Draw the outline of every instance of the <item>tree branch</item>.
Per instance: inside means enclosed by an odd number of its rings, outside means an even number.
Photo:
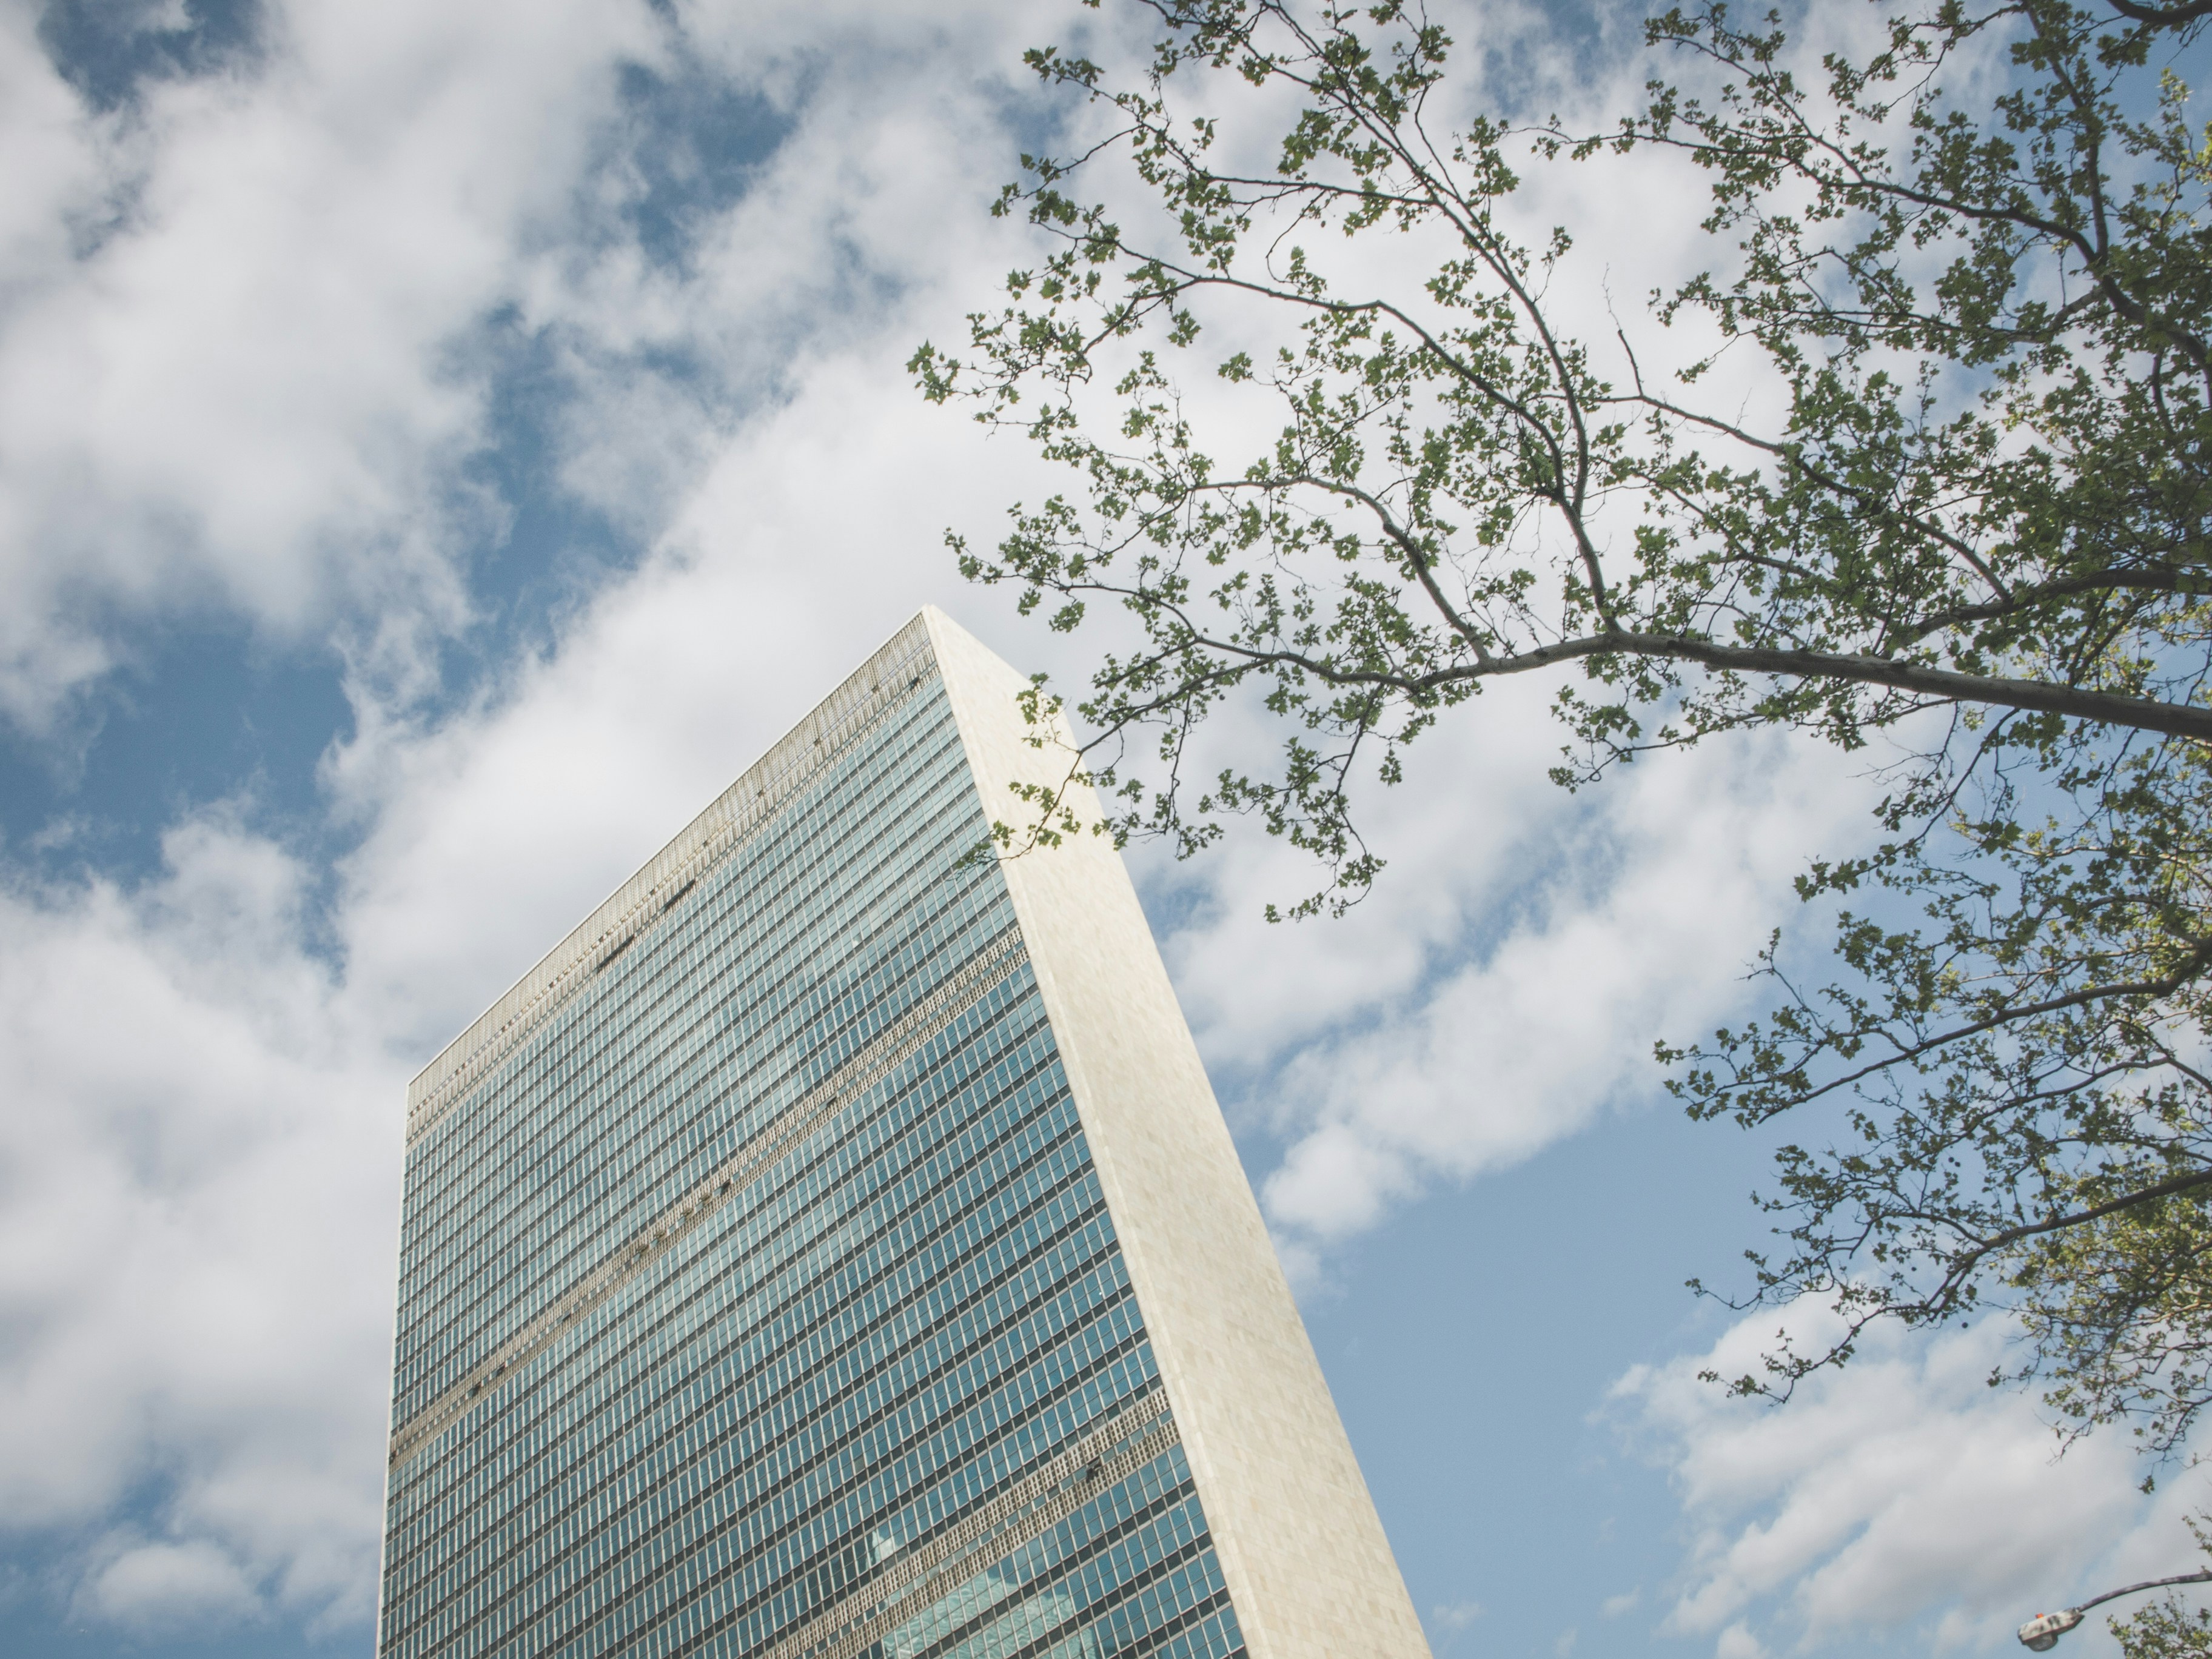
[[[1947,1285],[1962,1282],[1973,1267],[1992,1253],[2027,1239],[2098,1220],[2112,1214],[2212,1184],[2212,1169],[2169,1179],[2087,1209],[2010,1228],[1977,1243],[1976,1247],[1957,1260],[1946,1276]]]
[[[2065,994],[2001,1012],[1909,1046],[1900,1047],[1893,1054],[1809,1090],[1791,1103],[1792,1106],[1806,1103],[1887,1069],[1905,1063],[1951,1044],[2016,1022],[2096,1002],[2129,997],[2168,995],[2197,978],[2212,959],[2212,940],[2198,945],[2179,970],[2161,979],[2084,988]],[[2185,1071],[2190,1070],[2168,1054],[2167,1061]]]
[[[2212,0],[2185,0],[2185,3],[2160,5],[2139,3],[2139,0],[2106,0],[2112,9],[2132,21],[2159,29],[2179,28],[2212,15]]]
[[[1184,620],[1194,643],[1258,665],[1272,664],[1307,672],[1330,684],[1380,686],[1419,695],[1485,678],[1533,672],[1581,659],[1614,654],[1696,663],[1725,672],[1759,673],[1806,679],[1834,679],[1918,692],[1947,701],[2052,713],[2094,723],[2158,732],[2212,744],[2212,709],[2044,682],[1968,673],[1869,656],[1796,648],[1729,646],[1697,636],[1620,631],[1583,636],[1474,664],[1413,674],[1347,668],[1299,652],[1256,647],[1210,635]],[[1097,591],[1124,592],[1101,584]]]

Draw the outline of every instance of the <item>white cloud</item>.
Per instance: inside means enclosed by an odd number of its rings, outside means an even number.
[[[1483,1616],[1484,1609],[1480,1602],[1469,1601],[1436,1607],[1431,1610],[1431,1621],[1443,1630],[1455,1633],[1467,1628]]]
[[[76,1597],[82,1613],[138,1631],[159,1631],[185,1624],[208,1632],[252,1619],[260,1610],[254,1587],[235,1560],[204,1540],[179,1544],[118,1542],[118,1553],[86,1578]]]
[[[304,1614],[360,1618],[370,1595],[380,1498],[378,1451],[389,1338],[388,1293],[377,1281],[393,1267],[399,1069],[347,1026],[327,971],[301,951],[300,868],[269,844],[204,818],[172,833],[165,875],[133,893],[106,884],[0,891],[0,1071],[9,1079],[9,1110],[0,1116],[0,1316],[12,1338],[0,1358],[0,1528],[77,1528],[150,1500],[164,1536],[96,1550],[76,1597],[80,1610],[142,1626],[166,1615],[280,1607]]]
[[[1302,891],[1311,873],[1271,848],[1223,860],[1206,902],[1167,941],[1202,1048],[1289,1145],[1262,1189],[1269,1214],[1293,1259],[1373,1225],[1407,1196],[1510,1165],[1657,1090],[1651,1043],[1698,1036],[1741,1006],[1744,972],[1773,922],[1794,908],[1787,884],[1816,848],[1832,851],[1857,834],[1858,769],[1814,745],[1769,737],[1625,769],[1597,790],[1570,797],[1542,776],[1559,740],[1534,695],[1517,687],[1482,701],[1410,763],[1413,780],[1376,805],[1371,838],[1394,860],[1379,890],[1346,922],[1271,927],[1257,919],[1263,898]]]
[[[838,18],[739,4],[690,15],[687,35],[642,5],[349,6],[309,0],[268,9],[266,48],[251,66],[210,78],[156,81],[120,112],[88,112],[44,58],[26,7],[0,10],[0,148],[26,185],[0,206],[0,718],[42,732],[129,648],[127,623],[200,611],[234,615],[289,641],[335,636],[356,660],[362,696],[404,702],[432,685],[431,647],[470,617],[465,560],[503,533],[505,507],[465,467],[492,438],[490,324],[551,354],[543,407],[563,486],[648,540],[729,432],[733,410],[789,396],[802,342],[871,355],[877,395],[904,400],[904,337],[879,331],[904,290],[928,287],[963,236],[942,235],[948,192],[981,205],[1006,164],[996,76],[1016,59],[1000,7],[894,21],[866,7]],[[623,216],[644,187],[626,148],[647,141],[621,105],[620,70],[630,63],[673,75],[698,51],[732,91],[781,99],[795,132],[732,203],[695,224],[700,244],[681,270],[648,261]],[[917,54],[935,54],[941,74],[914,76]]]
[[[0,37],[10,80],[34,89],[50,193],[35,222],[50,233],[11,237],[0,323],[0,538],[9,549],[8,622],[0,628],[0,710],[35,727],[114,656],[112,618],[216,605],[286,635],[331,626],[343,607],[377,614],[386,639],[454,623],[466,604],[453,576],[458,535],[483,528],[453,468],[481,435],[480,389],[449,374],[441,353],[512,286],[520,238],[566,204],[585,145],[611,106],[617,58],[653,53],[655,36],[643,8],[299,5],[270,9],[268,48],[251,70],[150,84],[142,101],[113,114],[62,113],[58,83],[27,27]]]
[[[1688,1561],[1662,1628],[1715,1637],[1719,1658],[1911,1629],[1940,1651],[2000,1646],[2033,1612],[2195,1565],[2185,1516],[2206,1499],[2203,1481],[2185,1473],[2152,1498],[2136,1489],[2144,1471],[2122,1436],[2089,1437],[2060,1457],[2058,1439],[2030,1397],[1986,1384],[2008,1332],[2001,1320],[1918,1340],[1877,1328],[1844,1372],[1817,1376],[1784,1407],[1731,1401],[1697,1373],[1743,1374],[1773,1336],[1777,1316],[1760,1313],[1739,1321],[1705,1353],[1629,1370],[1613,1390],[1614,1408],[1632,1443],[1671,1472],[1690,1531]],[[1785,1321],[1805,1340],[1816,1340],[1832,1316],[1800,1304]],[[2111,1648],[2107,1637],[2079,1638],[2084,1655]]]

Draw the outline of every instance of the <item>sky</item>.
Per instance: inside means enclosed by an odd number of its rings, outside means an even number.
[[[414,1072],[922,603],[940,604],[1015,664],[1080,675],[1073,646],[957,577],[944,531],[988,543],[1009,504],[1055,487],[1026,454],[917,397],[902,367],[922,339],[949,343],[1036,246],[987,206],[1021,153],[1080,128],[1023,76],[1024,46],[1078,42],[1112,60],[1142,47],[1134,5],[451,0],[0,0],[0,1656],[368,1655],[373,1639],[404,1085]],[[1643,765],[1571,797],[1545,780],[1560,740],[1533,684],[1483,697],[1371,811],[1385,881],[1347,920],[1270,927],[1263,905],[1307,890],[1294,854],[1250,835],[1193,864],[1133,848],[1138,883],[1431,1642],[1439,1656],[1854,1655],[2002,1651],[2031,1612],[2193,1564],[2184,1519],[2206,1502],[2202,1474],[2146,1471],[2111,1437],[2057,1449],[2035,1400],[1985,1388],[2002,1326],[1882,1340],[1781,1411],[1723,1400],[1697,1373],[1743,1367],[1794,1310],[1738,1318],[1682,1288],[1692,1274],[1725,1284],[1761,1225],[1748,1200],[1772,1148],[1672,1107],[1650,1052],[1749,1010],[1744,973],[1807,859],[1856,845],[1870,782],[1833,755],[1769,735]],[[1459,7],[1470,98],[1602,100],[1641,79],[1630,12]],[[1589,227],[1565,293],[1592,307],[1680,258],[1697,204],[1664,179],[1598,168],[1529,209]]]

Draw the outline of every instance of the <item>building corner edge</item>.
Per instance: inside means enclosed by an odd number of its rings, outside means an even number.
[[[1001,864],[1060,1052],[1214,1539],[1217,1554],[1252,1659],[1429,1659],[1427,1644],[1120,854],[1103,837],[1076,835],[1005,858]],[[921,613],[980,794],[993,817],[1012,816],[1012,783],[1049,781],[1053,751],[1035,747],[1015,699],[1028,682],[943,613],[930,606]],[[1100,814],[1088,785],[1075,785],[1068,799],[1079,818]]]

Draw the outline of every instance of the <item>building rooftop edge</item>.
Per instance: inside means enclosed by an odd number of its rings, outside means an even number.
[[[428,1063],[410,1083],[407,1103],[411,1139],[414,1117],[444,1085],[505,1035],[533,1025],[581,981],[574,970],[607,950],[641,909],[720,834],[752,827],[746,821],[762,822],[842,744],[823,744],[825,753],[814,757],[816,744],[883,699],[882,681],[886,668],[910,662],[935,665],[931,618],[943,617],[933,606],[924,606],[641,867],[566,934],[561,941]]]

